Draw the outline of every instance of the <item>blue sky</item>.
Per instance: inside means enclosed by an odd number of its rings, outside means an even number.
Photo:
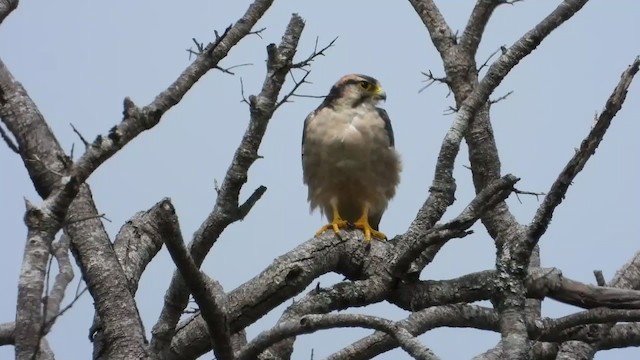
[[[143,134],[106,163],[89,179],[99,211],[113,221],[104,224],[113,238],[121,225],[136,212],[147,209],[164,197],[170,197],[177,210],[185,238],[189,238],[210,211],[215,200],[214,179],[221,180],[248,121],[248,107],[240,101],[240,76],[247,94],[258,93],[264,76],[265,45],[279,41],[291,13],[297,12],[307,21],[298,55],[300,59],[311,53],[317,36],[321,45],[339,36],[335,46],[314,62],[308,84],[301,89],[302,94],[323,95],[341,75],[356,72],[378,77],[389,96],[385,106],[393,121],[397,148],[404,162],[401,184],[380,226],[390,237],[405,230],[426,197],[441,141],[454,116],[443,114],[453,101],[443,86],[433,86],[420,94],[424,71],[443,74],[442,65],[424,27],[408,2],[375,1],[300,1],[278,0],[256,27],[267,27],[261,37],[249,36],[233,49],[220,66],[253,63],[236,69],[236,77],[214,71],[204,77],[156,128]],[[0,27],[0,57],[31,94],[66,151],[75,143],[76,155],[83,149],[69,122],[90,140],[120,121],[123,97],[129,96],[139,105],[147,104],[190,63],[186,49],[193,46],[191,37],[206,43],[245,12],[248,1],[192,1],[180,3],[166,1],[68,2],[24,2]],[[504,172],[520,176],[519,189],[545,192],[591,127],[595,113],[601,109],[622,72],[640,52],[638,45],[640,3],[635,0],[593,0],[514,69],[494,94],[494,98],[513,90],[512,96],[492,107],[493,124]],[[571,278],[594,284],[592,270],[601,268],[608,280],[639,248],[636,226],[640,212],[639,142],[640,84],[632,84],[627,100],[597,152],[574,183],[541,242],[543,266],[556,266]],[[300,163],[300,139],[304,117],[318,105],[319,99],[300,98],[280,108],[270,123],[260,151],[263,157],[252,168],[242,195],[247,196],[259,184],[269,189],[244,222],[229,226],[202,267],[229,291],[255,275],[278,256],[307,240],[323,222],[318,213],[309,215]],[[3,233],[0,321],[13,321],[18,277],[26,232],[23,222],[24,198],[39,200],[19,158],[0,145],[0,223]],[[495,250],[487,234],[475,225],[476,235],[450,242],[421,277],[442,280],[493,267]],[[509,45],[551,11],[560,1],[527,1],[499,8],[488,26],[477,57],[480,63],[502,45]],[[87,337],[94,309],[88,294],[56,324],[48,340],[60,359],[86,358],[92,349]],[[468,358],[496,344],[500,335],[465,329],[438,329],[420,338],[444,359]],[[160,313],[163,296],[175,266],[164,248],[142,277],[137,299],[148,332]],[[319,359],[370,332],[365,330],[336,330],[299,337],[293,358],[308,358],[312,347]],[[459,200],[444,217],[453,217],[474,197],[465,146],[455,166]],[[463,29],[474,1],[436,1],[453,29]],[[534,197],[511,198],[508,205],[521,223],[529,222],[539,203]],[[400,320],[408,314],[386,303],[353,310]],[[249,338],[275,323],[283,309],[282,305],[248,329]],[[543,306],[544,316],[562,316],[578,309],[548,301]],[[620,359],[640,356],[640,349],[600,352],[596,359]],[[319,279],[324,287],[342,278],[329,274]],[[11,358],[14,349],[2,347],[0,358]],[[383,359],[403,358],[396,350],[379,357]],[[461,346],[455,336],[464,336],[466,346]]]

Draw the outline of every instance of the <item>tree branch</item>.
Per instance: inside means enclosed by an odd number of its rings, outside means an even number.
[[[460,40],[460,46],[462,51],[475,57],[476,54],[487,24],[494,11],[500,4],[504,2],[503,0],[478,0],[471,14]]]
[[[416,359],[433,360],[439,359],[428,349],[422,346],[420,342],[405,329],[396,325],[392,321],[377,317],[358,314],[324,314],[322,315],[306,315],[296,320],[289,321],[282,323],[267,331],[261,333],[244,348],[238,356],[238,360],[247,360],[254,359],[265,349],[272,344],[289,337],[304,334],[312,333],[319,330],[340,327],[359,327],[370,328],[382,331],[394,337],[402,349]]]
[[[250,167],[258,158],[258,149],[274,111],[278,96],[287,74],[291,67],[301,33],[304,27],[304,22],[298,15],[294,14],[285,32],[280,45],[270,44],[267,48],[268,55],[267,64],[267,72],[260,95],[249,97],[250,111],[251,116],[248,127],[235,153],[230,166],[221,185],[213,211],[197,231],[189,247],[191,256],[196,266],[200,266],[205,257],[224,229],[230,224],[241,219],[248,211],[247,206],[239,206],[239,196],[240,190],[247,180],[247,174]],[[165,303],[159,319],[153,329],[152,348],[157,352],[161,352],[169,345],[176,325],[182,312],[188,301],[188,292],[178,273],[175,272],[165,298]]]
[[[448,52],[452,47],[456,45],[456,37],[435,4],[433,0],[409,0],[414,9],[428,30],[432,40],[438,52],[442,55]]]
[[[161,232],[166,235],[166,246],[183,279],[194,298],[207,325],[212,343],[215,357],[220,360],[234,360],[231,338],[224,305],[225,297],[223,291],[216,291],[222,288],[216,281],[212,282],[218,286],[209,286],[209,282],[205,281],[205,278],[191,258],[184,244],[174,208],[168,202],[160,209],[164,213],[169,213],[165,217],[172,220],[161,223]]]
[[[231,333],[235,333],[258,320],[266,313],[302,291],[317,277],[328,272],[337,271],[356,277],[361,269],[362,264],[347,267],[343,264],[349,263],[352,254],[363,252],[362,239],[362,232],[357,230],[343,232],[341,239],[328,231],[303,243],[289,252],[275,259],[273,263],[255,277],[228,293],[228,317]],[[166,360],[196,358],[209,350],[210,344],[203,319],[197,314],[179,324],[171,346],[163,355]],[[380,246],[391,246],[377,241]]]
[[[452,236],[464,232],[474,224],[485,212],[489,210],[498,203],[503,201],[512,193],[514,184],[520,179],[510,174],[508,174],[488,186],[476,196],[458,216],[447,223],[435,226],[421,236],[405,238],[406,234],[401,237],[396,246],[396,250],[398,254],[398,258],[392,266],[392,272],[398,276],[405,273],[413,260],[418,256],[427,248],[451,237],[441,236],[431,236],[442,230],[452,230]]]
[[[485,324],[492,324],[497,325],[498,317],[494,310],[474,305],[460,304],[451,304],[453,305],[436,306],[412,313],[407,319],[397,322],[395,326],[406,329],[412,336],[417,336],[437,327],[473,327],[478,329],[493,330],[496,326],[492,328]],[[361,360],[370,359],[387,351],[391,350],[399,345],[396,339],[385,332],[378,331],[350,345],[327,357],[327,360]]]
[[[359,307],[364,306],[382,301],[387,290],[387,286],[385,286],[383,280],[377,277],[372,277],[366,280],[344,281],[336,284],[328,288],[321,288],[319,285],[301,299],[295,302],[286,309],[281,317],[278,321],[278,325],[285,323],[309,314],[325,314],[333,311],[346,309],[352,307]],[[260,355],[259,359],[290,358],[293,351],[295,337],[289,337],[281,341],[272,345]]]
[[[634,61],[622,74],[619,82],[606,102],[604,109],[598,117],[596,122],[587,136],[582,142],[580,148],[569,161],[552,185],[543,202],[538,209],[528,230],[530,246],[535,245],[540,238],[545,232],[551,220],[554,210],[563,200],[570,185],[589,159],[592,156],[603,138],[617,112],[621,109],[626,97],[627,91],[633,79],[640,67],[640,57],[637,57]]]
[[[19,1],[20,0],[0,0],[0,25],[10,13],[17,8]]]

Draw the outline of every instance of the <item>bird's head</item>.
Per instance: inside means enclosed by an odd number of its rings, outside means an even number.
[[[331,106],[336,106],[355,107],[367,103],[375,106],[380,100],[386,100],[386,94],[379,81],[369,76],[357,74],[346,75],[339,79],[331,89],[324,102]]]

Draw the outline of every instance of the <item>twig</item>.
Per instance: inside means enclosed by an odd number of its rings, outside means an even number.
[[[489,102],[492,105],[497,103],[503,100],[504,100],[511,95],[514,91],[510,91],[506,93],[506,94],[499,97],[495,99],[490,99]]]
[[[428,72],[421,72],[427,79],[422,81],[428,83],[420,89],[419,89],[418,93],[420,93],[428,88],[435,83],[441,83],[447,85],[449,91],[446,97],[449,97],[451,93],[451,89],[450,85],[449,80],[446,76],[442,77],[438,77],[434,76],[430,69]]]
[[[305,73],[301,79],[300,81],[296,81],[292,73],[292,70],[290,70],[290,74],[294,84],[293,88],[275,105],[275,109],[277,109],[283,104],[289,101],[289,98],[294,95],[295,91],[302,85],[305,83],[309,83],[306,80],[310,73],[310,70],[306,70],[302,69],[306,72]]]
[[[262,32],[266,30],[266,27],[264,27],[258,30],[252,31],[251,31],[247,34],[250,35],[255,35],[259,37],[261,39],[263,38],[261,34]]]
[[[250,104],[249,102],[245,96],[244,87],[244,85],[242,77],[239,78],[240,82],[240,88],[242,100],[240,101],[246,103],[247,105],[251,105]],[[215,191],[219,192],[218,190]]]
[[[243,63],[245,64],[240,64],[232,66],[228,68],[224,68],[219,66],[215,66],[214,68],[221,71],[222,72],[231,75],[235,75],[235,73],[231,71],[232,69],[241,67],[246,66],[250,66],[254,64],[252,63]]]
[[[77,135],[83,143],[86,149],[90,144],[76,128],[72,123],[69,123],[69,124],[73,130],[74,133],[77,134]]]
[[[20,154],[18,147],[8,135],[5,131],[1,124],[0,127],[0,135],[5,142],[11,151],[12,150],[15,154]]]
[[[522,204],[522,202],[519,195],[530,195],[535,196],[538,201],[539,201],[539,196],[543,196],[547,195],[543,192],[537,192],[525,191],[514,188],[514,192],[520,204]]]
[[[481,73],[480,72],[483,68],[487,67],[490,60],[499,52],[500,52],[504,53],[506,48],[503,46],[502,46],[499,48],[489,55],[489,56],[481,66],[477,69],[477,73]]]
[[[314,48],[314,50],[311,55],[310,55],[305,59],[297,63],[292,64],[289,69],[293,69],[302,68],[308,66],[316,57],[321,56],[325,56],[324,52],[334,45],[338,38],[338,37],[334,38],[329,44],[322,48],[323,49],[318,50],[318,43],[319,39],[317,36]]]

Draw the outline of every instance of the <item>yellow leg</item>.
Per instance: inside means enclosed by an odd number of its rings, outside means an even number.
[[[341,228],[346,228],[350,224],[346,220],[342,219],[340,215],[338,210],[336,201],[331,201],[332,214],[332,218],[331,223],[325,225],[316,232],[315,236],[319,236],[325,231],[331,229],[336,233],[339,233]]]
[[[365,204],[362,215],[353,225],[357,228],[363,230],[366,242],[372,240],[372,236],[383,240],[387,238],[385,234],[374,229],[370,225],[368,220],[369,206],[368,204]]]

